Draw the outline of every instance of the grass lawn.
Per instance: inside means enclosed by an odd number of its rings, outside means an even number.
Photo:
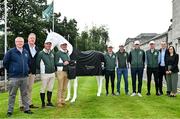
[[[143,89],[142,93],[143,97],[137,97],[139,96],[132,97],[124,95],[124,89],[122,84],[121,89],[121,96],[105,96],[105,87],[103,84],[103,94],[99,97],[96,96],[97,88],[97,83],[95,77],[81,77],[79,80],[78,93],[78,97],[76,102],[72,104],[68,102],[66,106],[62,108],[56,108],[58,107],[41,109],[41,108],[31,110],[35,113],[32,115],[28,115],[20,112],[18,105],[18,96],[16,97],[16,101],[14,111],[12,118],[174,118],[180,118],[180,98],[179,94],[176,98],[171,98],[164,95],[159,97],[155,96],[155,90],[153,85],[150,97],[146,96],[146,82],[143,82]],[[8,93],[0,93],[0,118],[6,118],[7,107],[8,105]],[[35,105],[41,106],[41,103],[39,95],[40,87],[40,81],[34,85],[33,90],[33,101]],[[57,93],[57,81],[54,88],[53,97],[53,103],[57,102],[56,101]],[[129,81],[130,92],[132,91],[131,86],[131,81]],[[123,79],[122,82],[123,84]]]

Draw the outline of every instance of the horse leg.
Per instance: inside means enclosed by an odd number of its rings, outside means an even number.
[[[98,87],[97,96],[100,96],[100,77],[98,76],[96,76],[97,83]]]
[[[73,101],[74,103],[77,97],[78,84],[78,80],[77,76],[74,80],[74,93],[73,97],[71,101],[71,104]]]
[[[104,76],[99,76],[99,95],[101,95],[103,82]]]
[[[98,87],[97,97],[98,96],[100,96],[101,95],[103,82],[104,77],[102,76],[96,76]]]
[[[65,100],[65,101],[69,101],[71,96],[71,82],[73,81],[69,80],[67,87],[67,96]]]

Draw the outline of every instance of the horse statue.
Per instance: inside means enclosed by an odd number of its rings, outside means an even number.
[[[71,60],[75,60],[76,61],[76,77],[73,79],[71,79],[69,80],[67,88],[68,88],[67,95],[65,101],[69,101],[71,99],[70,103],[71,102],[75,102],[75,101],[77,97],[78,82],[78,78],[77,76],[96,76],[97,82],[98,87],[97,96],[100,96],[102,91],[102,86],[104,77],[103,74],[104,57],[103,53],[96,51],[83,51],[83,52],[76,49],[73,49],[72,45],[62,36],[59,34],[51,31],[46,33],[48,33],[46,40],[46,41],[50,41],[52,42],[52,46],[51,49],[55,49],[53,48],[56,47],[59,49],[60,49],[60,45],[62,41],[63,42],[67,43],[67,47],[69,55]],[[71,97],[71,90],[72,80],[74,80],[74,94],[72,100]]]

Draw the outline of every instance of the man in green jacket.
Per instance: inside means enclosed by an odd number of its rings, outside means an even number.
[[[128,54],[125,50],[124,47],[125,46],[121,44],[119,47],[119,50],[116,54],[118,67],[117,70],[117,95],[120,95],[120,90],[121,80],[121,76],[123,75],[125,87],[125,93],[127,96],[129,91],[128,88]]]
[[[65,105],[65,92],[67,88],[68,80],[68,74],[67,76],[68,69],[68,65],[70,61],[70,59],[67,48],[67,43],[64,42],[60,44],[60,50],[56,52],[55,57],[55,64],[57,68],[57,72],[58,86],[58,94],[57,101],[58,107],[61,107]]]
[[[159,60],[158,61],[159,57],[158,59],[159,53],[159,51],[155,49],[155,43],[154,41],[150,41],[149,44],[150,49],[146,51],[146,55],[147,71],[147,94],[145,95],[149,95],[147,96],[151,95],[150,91],[151,85],[151,80],[152,74],[154,75],[154,79],[156,92],[156,95],[159,96],[158,89],[158,70],[159,64],[158,66]]]
[[[37,57],[37,69],[39,69],[41,74],[42,86],[41,85],[40,95],[42,103],[42,108],[46,107],[45,106],[45,92],[47,88],[47,102],[48,100],[47,106],[54,106],[51,101],[53,86],[54,88],[55,74],[55,68],[54,59],[54,55],[51,49],[52,44],[51,41],[45,41],[44,45],[44,49],[41,51],[39,53]]]
[[[140,97],[142,97],[141,93],[142,85],[143,72],[144,68],[145,58],[145,52],[141,49],[140,48],[140,43],[139,41],[135,41],[134,43],[134,47],[135,47],[131,52],[130,50],[129,57],[129,61],[131,65],[131,72],[132,82],[133,92],[131,96],[135,96],[136,94],[136,75],[138,75],[138,91],[137,95]]]
[[[116,60],[116,56],[114,52],[111,50],[113,49],[112,45],[108,45],[107,52],[105,55],[105,67],[106,71],[105,72],[106,86],[106,96],[110,95],[109,94],[108,89],[109,82],[109,78],[111,78],[111,83],[112,93],[113,97],[115,95],[114,92],[114,86],[115,74]]]

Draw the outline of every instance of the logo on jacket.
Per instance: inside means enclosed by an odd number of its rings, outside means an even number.
[[[115,58],[115,55],[113,55],[112,58]]]
[[[51,57],[54,58],[54,55],[52,54],[51,53]]]
[[[28,54],[25,53],[25,57],[28,57]]]
[[[154,55],[158,55],[156,51],[154,54]]]

